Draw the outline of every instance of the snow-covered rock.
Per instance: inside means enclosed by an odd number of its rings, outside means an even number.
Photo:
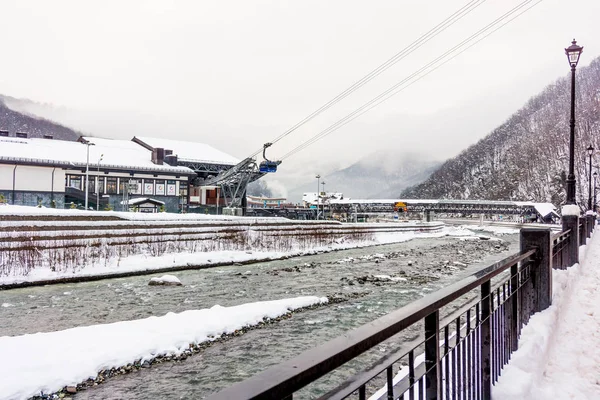
[[[151,278],[150,282],[147,284],[152,285],[158,285],[177,286],[181,286],[182,284],[180,280],[176,277],[172,275],[162,275],[164,276]]]

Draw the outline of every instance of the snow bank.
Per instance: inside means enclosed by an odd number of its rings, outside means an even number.
[[[169,313],[164,316],[108,324],[74,328],[55,332],[31,334],[13,337],[0,337],[0,399],[25,399],[37,394],[55,392],[68,385],[73,385],[96,376],[99,371],[128,364],[140,359],[147,360],[162,354],[181,354],[190,344],[208,341],[223,334],[231,333],[244,327],[258,324],[265,318],[275,318],[295,309],[326,303],[328,299],[312,296],[251,303],[230,307],[216,305],[209,309],[186,311],[178,314]]]
[[[500,236],[504,235],[519,234],[520,230],[519,228],[504,227],[498,226],[463,226],[462,229],[471,229],[471,230],[487,232]]]
[[[594,235],[589,245],[580,248],[581,265],[577,264],[566,270],[553,270],[553,304],[547,309],[532,316],[529,323],[523,329],[519,344],[519,350],[513,354],[510,362],[505,368],[499,381],[493,389],[494,400],[515,399],[548,399],[553,398],[568,399],[600,399],[600,386],[597,381],[600,376],[600,267],[600,236]]]

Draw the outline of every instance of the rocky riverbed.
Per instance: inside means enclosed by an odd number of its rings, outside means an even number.
[[[433,239],[417,239],[405,243],[350,250],[250,265],[223,267],[208,270],[180,272],[176,274],[184,286],[148,286],[148,277],[134,277],[95,282],[17,289],[0,293],[1,299],[0,317],[12,323],[0,327],[0,335],[14,335],[64,329],[71,327],[136,319],[173,312],[212,307],[216,304],[227,306],[257,301],[308,295],[331,296],[336,293],[346,301],[307,311],[212,345],[184,361],[153,363],[151,368],[130,366],[132,373],[118,374],[103,383],[76,394],[76,398],[130,399],[165,398],[200,398],[248,377],[305,350],[370,321],[450,283],[476,269],[506,256],[518,248],[517,235],[489,240],[481,240],[475,236],[468,239],[449,237]],[[380,345],[369,357],[377,357],[396,348],[403,339],[398,338]],[[321,392],[321,387],[341,379],[344,371],[306,391],[306,399]],[[355,294],[356,298],[347,298],[348,294]]]

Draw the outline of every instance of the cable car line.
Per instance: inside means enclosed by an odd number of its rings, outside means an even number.
[[[291,127],[269,143],[274,144],[286,136],[290,134],[314,118],[351,94],[404,58],[413,51],[425,44],[487,1],[488,0],[471,0],[448,17],[424,34],[383,63],[354,83],[336,96]],[[253,157],[260,153],[264,148],[261,148],[248,157]]]
[[[504,20],[535,0],[525,0],[495,20],[443,54],[388,89],[319,133],[288,152],[281,159],[283,160],[300,151],[333,132],[365,113],[374,108],[418,81],[467,50],[501,28],[543,1],[539,0],[532,5],[506,21]],[[466,44],[470,44],[468,46],[445,60],[437,66],[434,65],[449,55],[458,50]],[[417,76],[432,66],[434,67],[420,76]],[[494,29],[486,33],[484,33],[500,23],[502,23]],[[482,33],[486,34],[477,39]]]

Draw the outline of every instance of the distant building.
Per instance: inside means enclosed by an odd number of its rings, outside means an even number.
[[[344,200],[343,193],[333,192],[319,192],[321,193],[313,192],[309,192],[307,193],[303,193],[302,202],[303,207],[309,207],[312,205],[323,204],[327,204],[331,200]]]
[[[287,206],[292,206],[286,202],[287,198],[272,198],[256,196],[251,196],[246,196],[247,200],[247,208],[284,208]]]
[[[151,213],[155,213],[160,212],[161,208],[165,206],[164,202],[151,198],[134,198],[127,200],[120,203],[128,206],[128,210],[134,212]]]

